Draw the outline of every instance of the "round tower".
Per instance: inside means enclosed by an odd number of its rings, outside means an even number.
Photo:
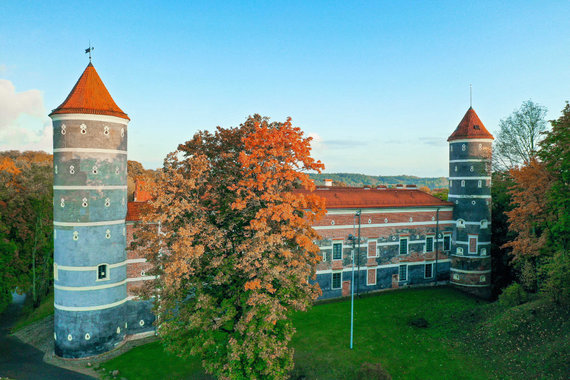
[[[127,208],[127,125],[130,119],[115,103],[92,64],[90,62],[65,101],[49,115],[53,122],[54,186],[54,269],[55,306],[54,326],[55,354],[61,357],[72,358],[86,357],[109,351],[124,340],[126,329],[126,240],[125,219]]]
[[[452,240],[451,283],[463,290],[484,297],[490,296],[491,264],[490,252],[491,242],[491,165],[493,136],[486,129],[474,110],[470,107],[456,129],[448,139],[449,145],[449,200],[455,204],[453,215],[455,223]]]

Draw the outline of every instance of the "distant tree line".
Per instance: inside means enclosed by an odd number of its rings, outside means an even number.
[[[332,179],[335,186],[342,186],[342,185],[351,187],[372,186],[386,185],[387,186],[394,186],[398,184],[404,184],[415,185],[419,188],[425,186],[431,190],[448,187],[448,179],[445,177],[420,177],[403,175],[399,176],[376,176],[354,173],[337,173],[315,174],[310,174],[310,178],[314,180],[316,185],[324,185],[324,179]]]

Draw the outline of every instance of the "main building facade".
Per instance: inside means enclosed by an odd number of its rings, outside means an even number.
[[[110,351],[130,337],[139,337],[154,333],[150,301],[137,300],[135,290],[151,278],[145,274],[150,265],[136,251],[128,249],[140,219],[139,211],[146,199],[135,193],[135,202],[127,202],[127,126],[130,119],[115,103],[90,62],[65,101],[49,115],[53,119],[54,137],[54,265],[55,311],[54,334],[56,355],[68,358],[86,357]],[[449,139],[450,159],[450,184],[449,201],[443,201],[411,186],[350,188],[319,185],[315,191],[326,200],[327,215],[313,226],[321,236],[318,243],[323,258],[317,268],[317,280],[323,292],[322,298],[334,298],[348,295],[352,287],[358,293],[409,286],[448,282],[467,291],[484,296],[490,291],[490,173],[492,136],[485,128],[473,109],[469,109]],[[353,251],[355,279],[352,284]]]

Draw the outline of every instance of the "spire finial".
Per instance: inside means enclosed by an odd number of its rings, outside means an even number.
[[[472,84],[470,84],[470,108],[472,108]]]
[[[85,53],[87,54],[88,52],[89,56],[89,58],[90,64],[92,59],[91,53],[93,49],[94,51],[94,47],[92,47],[90,41],[89,42],[89,48],[85,49]]]

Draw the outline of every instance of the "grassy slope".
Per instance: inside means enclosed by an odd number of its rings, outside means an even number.
[[[469,297],[450,288],[424,288],[381,293],[355,300],[355,321],[354,350],[349,350],[350,304],[347,300],[316,305],[308,313],[297,313],[292,317],[297,330],[291,345],[295,348],[295,378],[320,379],[353,379],[362,363],[379,363],[396,379],[530,379],[534,378],[563,379],[570,378],[570,310],[539,300],[512,308],[505,308],[497,303],[490,304]],[[168,378],[173,379],[206,379],[198,360],[185,361],[164,353],[158,341],[135,349],[101,365],[108,370],[119,369],[120,375],[130,379]],[[421,316],[429,322],[429,327],[424,329],[412,327],[407,322]]]
[[[480,306],[477,301],[451,289],[442,288],[438,289],[421,289],[389,292],[356,300],[354,351],[349,349],[349,339],[350,303],[346,301],[317,305],[307,313],[297,313],[292,317],[297,331],[292,343],[295,349],[296,375],[304,375],[308,378],[331,379],[352,378],[362,362],[381,363],[397,379],[413,378],[432,379],[450,378],[467,379],[489,378],[489,372],[484,370],[476,358],[464,361],[455,344],[449,337],[456,325],[452,318],[452,313],[475,309]],[[168,374],[167,378],[200,378],[203,374],[196,359],[188,363],[163,353],[158,342],[135,349],[102,365],[108,370],[119,369],[121,376],[131,379],[163,378]],[[408,325],[408,320],[422,316],[430,322],[430,328],[418,329]]]
[[[31,302],[27,301],[23,309],[19,318],[16,322],[11,328],[12,332],[14,332],[32,323],[43,319],[49,315],[54,314],[54,295],[53,290],[47,297],[42,300],[38,308],[34,309],[32,307]]]

